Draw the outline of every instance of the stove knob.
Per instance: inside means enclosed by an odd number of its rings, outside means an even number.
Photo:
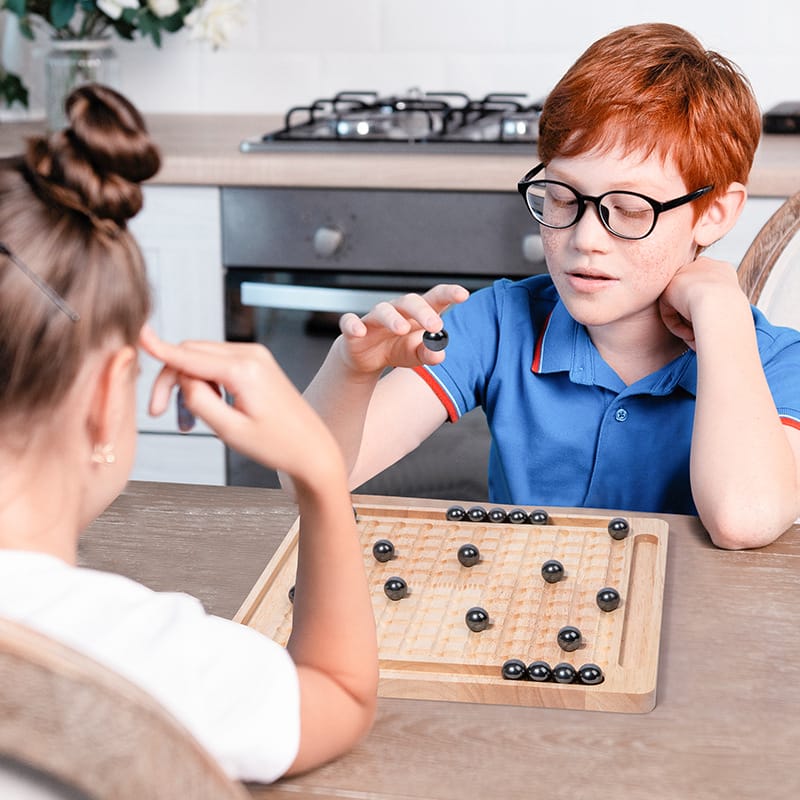
[[[321,226],[315,232],[313,238],[313,246],[315,251],[320,257],[329,258],[339,251],[344,241],[344,234],[339,230],[333,227]]]
[[[541,237],[537,234],[528,234],[522,238],[522,251],[523,257],[526,261],[534,263],[541,263],[544,259],[544,252]]]

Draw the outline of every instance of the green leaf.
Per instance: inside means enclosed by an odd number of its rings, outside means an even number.
[[[26,108],[28,107],[28,91],[17,74],[9,73],[4,73],[0,72],[0,95],[9,107],[17,102]]]
[[[50,18],[53,25],[57,30],[66,27],[70,22],[75,13],[76,0],[53,0],[50,12]]]
[[[26,12],[26,5],[25,0],[5,0],[4,6],[10,11],[20,17],[25,16]]]

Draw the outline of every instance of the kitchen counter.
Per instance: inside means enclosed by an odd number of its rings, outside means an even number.
[[[533,144],[530,156],[517,153],[509,155],[402,153],[324,153],[292,152],[244,154],[238,150],[240,141],[282,128],[283,118],[277,115],[198,115],[154,114],[147,117],[149,129],[162,149],[164,159],[162,169],[152,183],[174,185],[249,186],[308,186],[448,190],[513,191],[519,178],[532,166],[536,158]],[[749,185],[751,196],[786,197],[800,190],[800,135],[764,135],[756,155]],[[0,157],[20,152],[24,138],[43,132],[43,122],[0,124]]]

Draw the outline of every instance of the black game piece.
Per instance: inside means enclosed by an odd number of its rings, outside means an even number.
[[[546,661],[537,660],[528,665],[527,669],[528,677],[532,680],[538,682],[543,682],[551,680],[553,676],[552,669]]]
[[[474,522],[484,522],[488,517],[486,509],[481,506],[472,506],[467,512],[467,520]]]
[[[407,596],[408,588],[406,581],[398,576],[388,578],[384,585],[384,591],[388,598],[394,601],[398,601]]]
[[[526,676],[527,670],[525,663],[519,659],[508,659],[502,666],[501,671],[503,679],[512,680],[518,680],[522,679]]]
[[[576,650],[582,644],[582,636],[580,630],[573,626],[563,626],[558,632],[557,637],[557,641],[562,650],[569,652]]]
[[[455,505],[448,508],[446,514],[446,519],[450,521],[461,521],[465,519],[467,514],[466,510],[462,507],[458,505]]]
[[[625,518],[617,517],[610,520],[608,524],[608,531],[612,538],[616,540],[621,540],[625,538],[631,530],[628,522]]]
[[[508,513],[507,517],[508,521],[514,524],[524,524],[529,522],[529,516],[524,510],[520,509],[514,509]]]
[[[379,539],[373,544],[372,551],[374,558],[379,562],[385,563],[395,557],[395,549],[393,543],[386,539]]]
[[[549,516],[547,512],[541,509],[536,509],[531,511],[529,515],[529,520],[531,524],[542,525],[547,524],[549,520]]]
[[[563,565],[558,561],[554,559],[551,559],[546,561],[542,564],[541,571],[542,576],[547,583],[555,583],[563,579],[565,573]]]
[[[574,668],[569,663],[562,662],[553,667],[553,679],[558,683],[567,684],[572,683],[575,679],[577,674]]]
[[[596,685],[602,683],[604,680],[604,676],[600,667],[592,663],[587,663],[580,667],[578,671],[578,678],[580,682],[586,685]]]
[[[619,593],[616,589],[609,587],[598,590],[596,597],[596,601],[599,608],[606,612],[614,611],[620,604],[621,599]]]
[[[502,508],[496,507],[489,510],[488,514],[488,518],[490,522],[495,523],[502,523],[506,522],[507,518],[507,512]]]
[[[478,548],[474,545],[469,543],[461,546],[457,553],[458,560],[464,567],[471,567],[478,563],[480,559],[480,553]]]
[[[432,332],[424,331],[422,339],[426,348],[432,351],[441,351],[447,347],[449,341],[449,337],[446,331],[443,329],[438,332]]]
[[[288,591],[288,597],[291,603],[295,602],[294,601],[295,591],[295,587],[293,584]]]
[[[485,609],[478,607],[472,607],[466,612],[465,619],[466,624],[469,629],[474,632],[479,632],[485,630],[489,624],[489,616]]]

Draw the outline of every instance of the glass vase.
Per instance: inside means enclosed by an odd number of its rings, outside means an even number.
[[[65,99],[74,88],[87,83],[101,83],[115,88],[119,88],[119,63],[117,55],[106,38],[99,40],[53,40],[46,58],[45,81],[45,102],[47,126],[50,132],[62,129],[67,122],[64,106]]]

